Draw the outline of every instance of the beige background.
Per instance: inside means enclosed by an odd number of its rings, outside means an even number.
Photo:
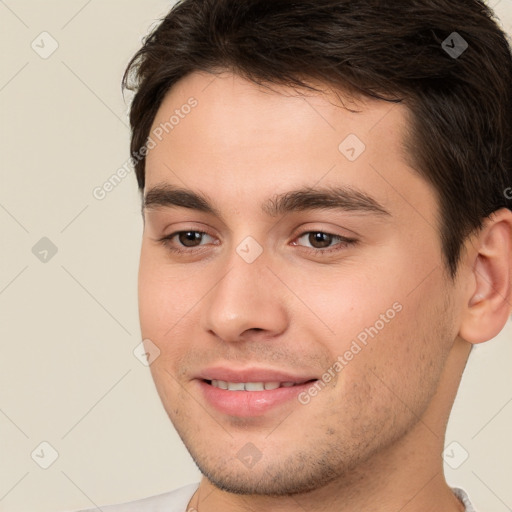
[[[0,0],[0,33],[2,52],[0,71],[0,127],[1,157],[0,218],[2,254],[0,269],[0,511],[63,511],[128,500],[159,493],[197,480],[200,476],[162,409],[147,368],[132,353],[140,341],[136,296],[136,276],[142,223],[139,211],[139,198],[132,172],[102,200],[94,199],[93,189],[102,184],[127,161],[129,136],[127,108],[120,93],[120,78],[128,61],[155,20],[167,12],[171,3],[162,0],[140,1],[59,0],[47,1]],[[466,450],[470,457],[457,469],[445,468],[450,483],[466,488],[481,511],[505,512],[512,509],[512,372],[512,326],[510,322],[498,339],[476,348],[468,366],[447,435],[448,454],[451,461],[460,462]],[[507,31],[512,33],[512,0],[492,1]],[[38,465],[51,462],[51,449],[42,442],[47,441],[59,455],[47,470]],[[46,236],[58,250],[53,256],[47,241],[38,242]]]

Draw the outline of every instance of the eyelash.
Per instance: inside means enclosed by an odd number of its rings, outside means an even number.
[[[315,255],[324,255],[340,251],[349,246],[353,246],[357,243],[356,239],[346,237],[318,230],[312,230],[308,231],[305,231],[298,235],[294,240],[298,240],[306,235],[311,234],[321,234],[330,236],[338,240],[338,243],[331,247],[323,249],[301,246],[303,250]],[[198,233],[201,235],[213,236],[206,232],[198,230],[180,230],[158,239],[158,242],[162,243],[167,249],[176,254],[190,254],[198,251],[201,251],[203,246],[199,246],[187,248],[178,248],[172,245],[172,240],[179,235],[183,233]],[[296,247],[299,244],[293,243]]]

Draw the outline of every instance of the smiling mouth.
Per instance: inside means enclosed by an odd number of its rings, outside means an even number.
[[[316,381],[316,378],[301,382],[279,382],[275,381],[259,382],[230,382],[216,379],[210,380],[204,379],[204,382],[216,388],[231,391],[264,391],[282,388],[298,386],[311,383]]]

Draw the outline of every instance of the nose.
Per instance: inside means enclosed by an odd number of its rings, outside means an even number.
[[[285,289],[275,276],[266,266],[265,260],[261,255],[255,262],[247,263],[235,251],[217,275],[222,276],[204,300],[201,318],[202,328],[226,342],[236,342],[245,341],[256,334],[260,339],[277,336],[286,330],[288,323],[288,318],[286,307]]]

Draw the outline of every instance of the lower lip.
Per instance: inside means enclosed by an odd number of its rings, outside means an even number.
[[[200,379],[198,382],[202,392],[208,403],[209,403],[222,413],[233,416],[242,417],[249,417],[260,416],[269,410],[273,408],[295,399],[298,402],[297,396],[317,381],[312,381],[302,384],[289,387],[281,387],[273,390],[255,391],[231,391],[215,387]]]

